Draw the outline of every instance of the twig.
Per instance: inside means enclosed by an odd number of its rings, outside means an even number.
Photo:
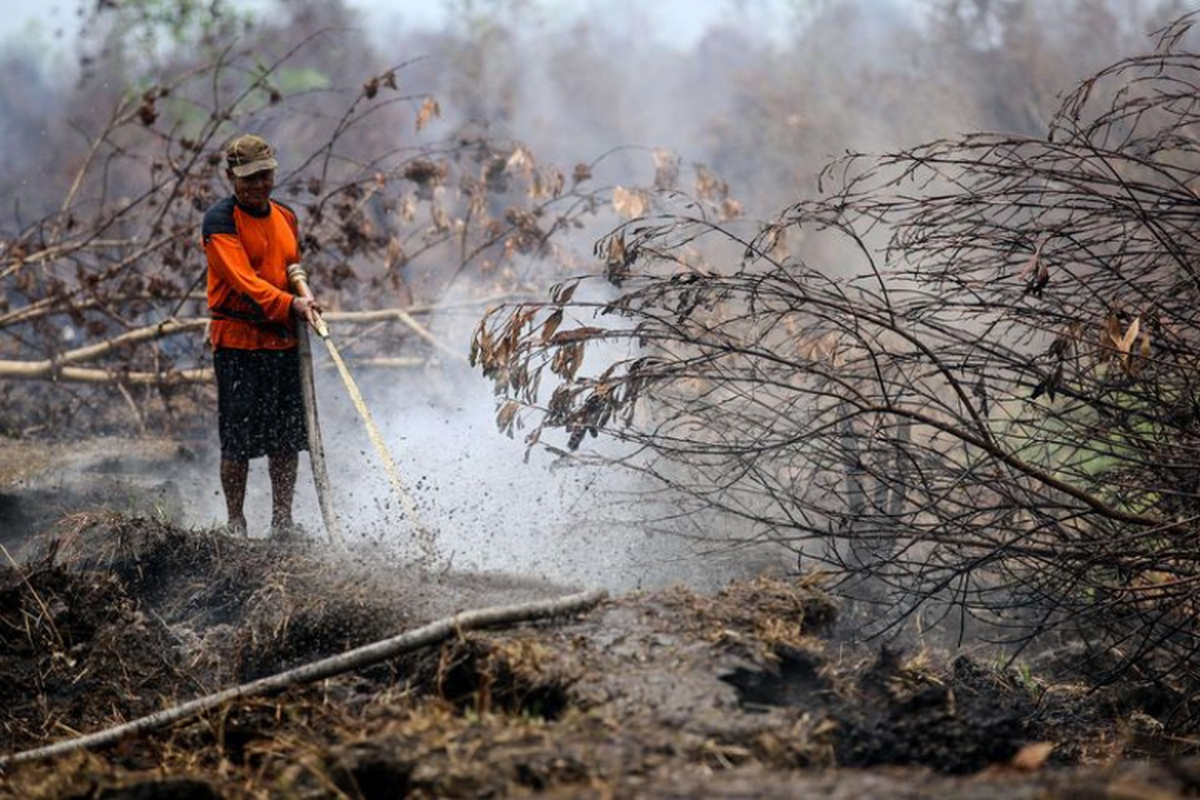
[[[83,749],[95,749],[113,744],[128,736],[146,733],[229,702],[278,692],[298,684],[309,683],[374,664],[445,640],[462,631],[503,624],[508,625],[580,612],[595,606],[608,595],[601,589],[559,598],[479,609],[450,616],[411,631],[245,684],[234,687],[184,703],[108,729],[40,748],[0,757],[0,770],[19,764],[61,755]]]
[[[396,309],[396,317],[416,334],[430,343],[436,348],[442,351],[458,362],[466,363],[466,358],[463,353],[448,346],[435,337],[431,332],[403,310]]]
[[[12,566],[27,588],[41,611],[61,650],[66,651],[66,645],[56,626],[47,606],[29,580],[23,568],[18,564],[4,545],[0,543],[0,551]]]

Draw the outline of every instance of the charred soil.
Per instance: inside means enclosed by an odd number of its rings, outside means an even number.
[[[737,582],[706,596],[683,588],[615,597],[575,617],[456,635],[439,645],[275,695],[238,701],[93,753],[80,752],[9,768],[0,792],[19,797],[356,797],[512,795],[658,797],[728,796],[943,797],[1183,796],[1197,787],[1194,764],[1152,725],[1104,695],[1067,683],[1053,684],[964,657],[941,663],[929,653],[845,646],[830,639],[838,608],[816,577],[792,576]],[[0,568],[0,726],[6,755],[105,728],[214,691],[399,633],[464,608],[566,594],[567,588],[490,575],[430,573],[372,551],[335,552],[313,541],[285,546],[111,513],[73,515],[23,547],[23,564]]]

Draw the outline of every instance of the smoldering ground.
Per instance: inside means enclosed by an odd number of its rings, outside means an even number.
[[[561,464],[557,457],[536,451],[527,456],[524,442],[497,434],[492,391],[464,370],[455,376],[400,377],[363,370],[356,377],[418,512],[417,523],[433,532],[441,568],[518,574],[571,585],[599,586],[618,591],[662,586],[711,571],[704,583],[718,586],[730,572],[705,566],[685,543],[647,533],[629,514],[636,479],[603,466]],[[339,525],[350,543],[372,544],[390,557],[419,558],[423,555],[412,525],[353,404],[327,360],[316,359],[321,428]],[[225,514],[212,442],[205,442],[202,457],[185,464],[172,481],[180,490],[183,508],[182,524],[203,528],[221,525]],[[252,535],[265,535],[270,515],[270,486],[264,464],[253,464],[246,507]],[[302,456],[295,514],[310,536],[323,539],[325,535],[307,457]]]

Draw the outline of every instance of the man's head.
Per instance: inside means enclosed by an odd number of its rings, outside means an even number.
[[[269,208],[269,199],[274,186],[275,171],[278,165],[273,148],[263,138],[250,134],[236,137],[226,148],[227,175],[233,184],[235,195],[242,204],[256,209]]]

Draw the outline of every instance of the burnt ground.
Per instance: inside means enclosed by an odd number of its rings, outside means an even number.
[[[612,797],[1165,797],[1192,796],[1200,785],[1200,762],[1116,687],[1092,693],[1079,683],[929,651],[850,646],[831,638],[839,608],[814,575],[738,581],[711,595],[680,588],[619,596],[569,618],[469,633],[402,657],[273,696],[240,701],[104,749],[16,766],[2,776],[0,796],[118,798],[487,796]],[[575,589],[498,575],[430,573],[369,548],[339,553],[318,542],[280,544],[176,527],[151,515],[95,510],[72,513],[5,545],[23,565],[0,566],[0,742],[6,755],[111,726],[207,693],[392,635],[461,609],[557,596]]]

